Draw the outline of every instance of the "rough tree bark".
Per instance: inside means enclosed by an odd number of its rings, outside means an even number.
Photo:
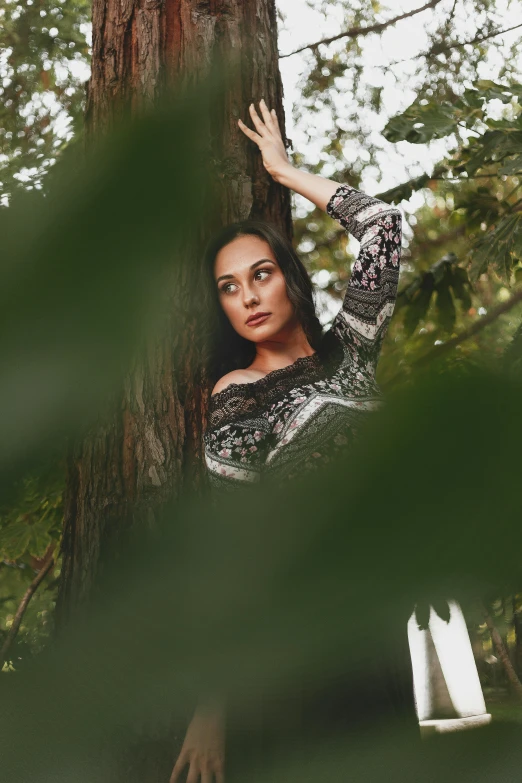
[[[249,217],[263,218],[280,226],[290,238],[292,231],[289,192],[273,182],[264,169],[256,146],[249,143],[237,126],[237,117],[248,120],[248,104],[263,97],[277,112],[283,129],[282,82],[279,74],[275,0],[93,0],[93,41],[92,74],[87,91],[86,123],[91,139],[106,131],[123,112],[138,112],[141,106],[155,101],[165,86],[195,84],[204,77],[216,55],[226,62],[239,59],[240,66],[211,123],[213,139],[209,140],[221,225]],[[129,372],[124,390],[81,441],[71,445],[68,464],[62,574],[57,609],[58,624],[64,623],[75,606],[89,597],[108,533],[113,546],[120,530],[144,515],[152,526],[159,507],[188,488],[199,490],[205,485],[201,439],[209,396],[209,384],[198,355],[197,323],[184,304],[197,294],[202,244],[217,226],[206,225],[202,216],[199,246],[190,249],[192,264],[184,264],[173,284],[176,317],[186,314],[182,333],[168,327],[161,341],[149,346]]]

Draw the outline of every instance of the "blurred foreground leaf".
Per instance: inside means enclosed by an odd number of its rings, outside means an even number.
[[[492,588],[520,589],[520,385],[507,377],[476,372],[464,376],[426,377],[410,389],[395,393],[383,410],[372,414],[353,453],[311,478],[279,488],[268,483],[234,495],[212,509],[200,497],[176,503],[165,516],[162,530],[129,538],[127,549],[108,564],[91,607],[82,609],[60,641],[42,654],[22,676],[3,677],[0,743],[3,770],[10,781],[112,781],[111,765],[127,728],[154,725],[167,732],[172,720],[184,721],[201,694],[223,692],[238,725],[250,726],[260,700],[283,699],[304,685],[311,694],[343,678],[355,684],[378,678],[383,651],[420,601],[443,607],[445,598],[475,597]],[[326,779],[344,780],[364,775],[364,780],[489,780],[481,759],[495,765],[496,779],[508,780],[521,752],[509,732],[498,727],[480,730],[480,737],[454,737],[418,748],[399,722],[380,722],[377,714],[373,728],[350,732],[336,749],[324,750]],[[269,770],[247,770],[242,780],[307,780],[303,764],[320,764],[322,746],[311,741],[292,749]],[[498,540],[511,542],[499,558],[491,549],[489,531],[494,524]],[[455,450],[466,457],[453,467]],[[53,703],[59,708],[44,712],[40,706]]]
[[[196,229],[198,212],[209,195],[209,102],[219,99],[223,76],[217,69],[208,82],[189,91],[168,95],[154,108],[133,119],[127,118],[85,155],[78,145],[70,147],[46,179],[47,193],[17,192],[10,207],[0,210],[3,259],[0,271],[0,350],[3,358],[0,374],[0,468],[4,487],[30,468],[31,464],[63,436],[79,432],[97,414],[112,392],[117,390],[136,347],[164,326],[171,302],[173,270],[184,260],[183,251]]]

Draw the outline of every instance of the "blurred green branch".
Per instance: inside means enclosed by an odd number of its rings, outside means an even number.
[[[415,360],[411,366],[419,367],[429,363],[476,334],[489,325],[501,315],[509,311],[517,304],[522,301],[522,287],[507,301],[490,310],[487,314],[476,321],[467,329],[446,342],[436,346],[424,355]]]
[[[454,253],[448,253],[440,259],[430,266],[428,270],[418,275],[398,293],[396,305],[396,309],[399,310],[411,301],[416,293],[421,289],[426,289],[433,290],[442,277],[445,266],[449,265],[454,266],[458,260]]]
[[[6,661],[8,653],[18,633],[23,617],[31,599],[53,566],[55,561],[54,556],[54,545],[51,545],[48,550],[44,559],[40,570],[27,589],[19,605],[12,623],[0,651],[0,666]]]

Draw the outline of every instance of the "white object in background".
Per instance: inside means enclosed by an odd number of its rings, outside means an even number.
[[[416,708],[420,726],[424,733],[453,731],[490,723],[491,716],[487,711],[470,640],[462,610],[457,602],[449,601],[450,619],[447,623],[430,607],[428,630],[419,630],[414,613],[408,621],[408,636],[412,663]]]

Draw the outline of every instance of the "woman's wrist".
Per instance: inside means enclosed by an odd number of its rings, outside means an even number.
[[[293,165],[289,162],[287,163],[283,163],[278,167],[276,171],[271,173],[272,178],[277,182],[282,185],[286,187],[292,187],[286,183],[292,181],[293,177],[293,172],[297,171]]]

